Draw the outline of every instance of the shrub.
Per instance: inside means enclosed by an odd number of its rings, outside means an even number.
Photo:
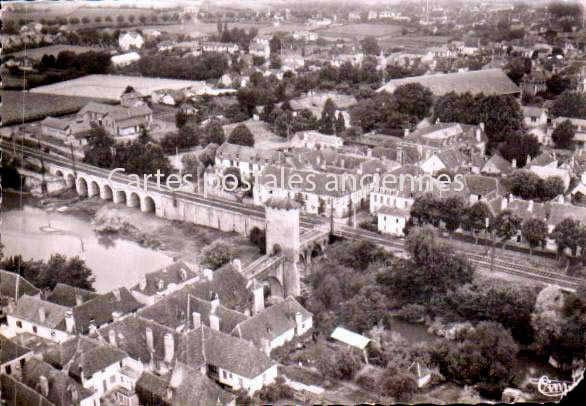
[[[217,270],[232,260],[233,256],[232,250],[230,246],[224,243],[219,241],[215,241],[204,248],[202,254],[202,259],[201,264],[205,267],[213,270]]]
[[[410,323],[417,323],[422,322],[424,317],[426,313],[425,307],[421,305],[417,304],[407,304],[400,309],[397,315],[399,319],[406,321]]]

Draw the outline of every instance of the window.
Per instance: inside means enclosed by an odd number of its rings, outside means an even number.
[[[16,324],[16,325],[18,328],[22,328],[22,323],[21,321],[17,321]]]
[[[11,367],[10,365],[6,365],[5,370],[6,375],[10,375],[11,373]]]
[[[228,375],[226,371],[224,369],[223,371],[223,375],[224,379],[228,379]]]
[[[212,374],[216,374],[217,376],[218,372],[218,367],[214,365],[208,365],[208,372]]]
[[[110,383],[115,383],[116,379],[115,375],[112,375],[110,378]]]
[[[32,328],[33,333],[37,333],[37,328],[38,327],[34,326]]]

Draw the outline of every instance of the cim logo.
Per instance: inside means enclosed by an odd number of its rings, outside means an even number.
[[[567,394],[573,389],[577,386],[577,382],[570,383],[563,381],[551,380],[546,376],[542,376],[539,380],[537,386],[538,391],[543,395],[550,397],[558,397],[563,396]]]

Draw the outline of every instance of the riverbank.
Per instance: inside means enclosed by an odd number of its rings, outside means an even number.
[[[79,197],[72,189],[63,192],[39,199],[27,198],[27,203],[47,211],[57,211],[62,214],[74,216],[80,219],[91,222],[96,233],[104,240],[112,240],[121,239],[135,242],[144,247],[163,252],[174,260],[183,260],[196,265],[200,263],[202,249],[209,244],[217,240],[228,243],[233,249],[234,255],[245,265],[255,260],[260,255],[257,248],[250,243],[246,238],[235,233],[229,233],[188,223],[157,218],[153,213],[143,213],[139,210],[122,205],[104,201],[98,197],[88,198]]]

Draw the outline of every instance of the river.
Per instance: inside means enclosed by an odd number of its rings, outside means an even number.
[[[54,211],[49,212],[32,206],[25,201],[21,206],[19,196],[5,192],[3,196],[0,230],[5,256],[22,255],[24,259],[46,260],[53,254],[58,253],[69,257],[78,256],[84,260],[95,276],[94,288],[101,293],[106,292],[118,287],[130,287],[137,283],[144,274],[154,271],[171,263],[172,259],[162,252],[143,247],[132,241],[121,239],[114,240],[101,238],[95,233],[91,220]]]

